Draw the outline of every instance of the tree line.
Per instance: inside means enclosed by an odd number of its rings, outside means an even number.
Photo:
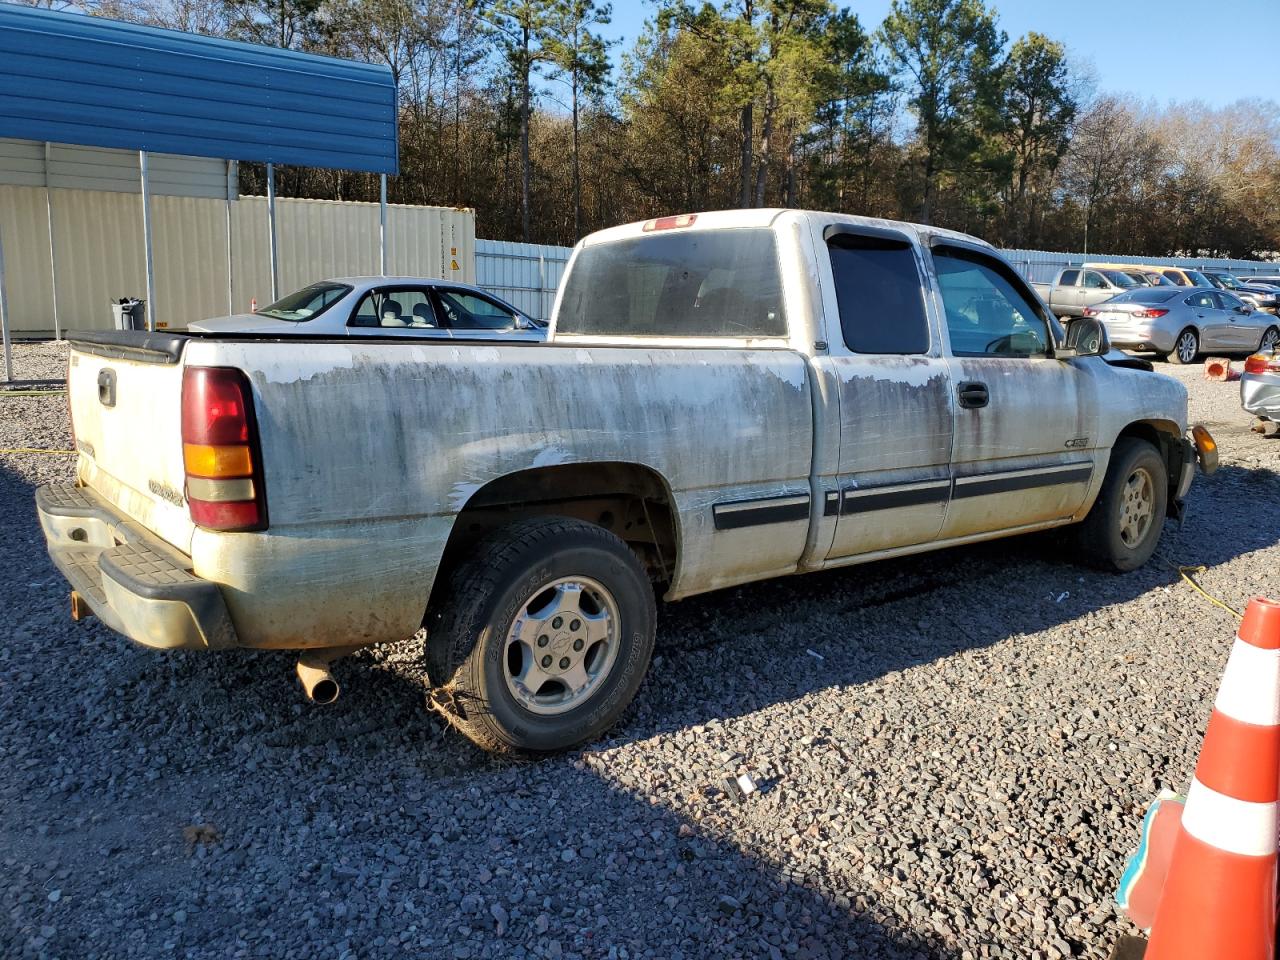
[[[1102,92],[1060,42],[1034,31],[1011,41],[984,0],[898,0],[875,31],[829,0],[651,0],[644,30],[627,49],[612,50],[602,34],[612,12],[599,0],[93,0],[89,13],[386,64],[400,89],[400,173],[388,186],[392,202],[474,207],[484,237],[567,245],[596,228],[671,213],[735,207],[795,206],[933,223],[975,233],[999,245],[1153,255],[1263,257],[1280,249],[1280,107],[1273,101],[1247,100],[1218,110],[1193,102],[1158,108]],[[352,172],[291,167],[278,170],[278,188],[287,195],[354,200],[377,199],[376,177]],[[264,170],[244,164],[242,191],[263,192]]]

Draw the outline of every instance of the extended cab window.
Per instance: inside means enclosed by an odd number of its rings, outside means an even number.
[[[1079,278],[1079,271],[1075,270],[1065,270],[1061,275],[1059,283],[1060,286],[1076,286]]]
[[[850,350],[862,354],[923,354],[929,350],[929,332],[924,308],[922,284],[910,242],[872,236],[837,234],[827,240],[844,341]]]
[[[979,254],[953,247],[938,247],[933,250],[933,257],[948,326],[952,353],[958,356],[1038,357],[1047,356],[1050,344],[1047,325],[1029,298],[1006,276],[997,263]]]
[[[786,336],[779,267],[773,233],[767,229],[726,229],[722,230],[675,230],[585,246],[578,254],[565,282],[557,322],[559,331],[568,334],[639,337],[653,336],[758,338]]]

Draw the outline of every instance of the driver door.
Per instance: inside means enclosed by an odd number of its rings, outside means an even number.
[[[931,247],[941,309],[947,325],[948,361],[956,391],[952,461],[955,485],[940,539],[959,538],[1049,522],[1071,516],[1084,502],[1096,466],[1097,416],[1095,394],[1087,361],[1060,361],[1052,357],[1053,340],[1048,318],[1011,268],[981,247],[948,240]]]

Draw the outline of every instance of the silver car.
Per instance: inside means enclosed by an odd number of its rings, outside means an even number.
[[[547,336],[546,324],[529,317],[510,304],[477,287],[454,282],[410,277],[361,277],[324,280],[309,285],[253,313],[207,319],[187,325],[190,332],[227,334],[242,333],[283,336],[384,336],[402,338],[453,339],[543,342]]]
[[[1258,418],[1259,423],[1254,428],[1270,436],[1280,433],[1280,390],[1280,355],[1273,352],[1261,352],[1248,358],[1241,379],[1241,399],[1244,410]]]
[[[1134,351],[1154,351],[1165,354],[1171,363],[1192,363],[1202,351],[1227,353],[1273,350],[1280,341],[1280,327],[1275,316],[1258,311],[1230,293],[1210,288],[1150,287],[1125,292],[1086,311],[1086,316],[1094,316],[1105,325],[1112,345]]]
[[[1221,272],[1203,271],[1205,275],[1215,287],[1229,292],[1259,309],[1274,314],[1280,309],[1280,291],[1266,284],[1247,283],[1229,273]]]

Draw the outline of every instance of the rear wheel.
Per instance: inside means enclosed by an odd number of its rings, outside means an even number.
[[[1174,350],[1166,356],[1169,362],[1175,364],[1190,364],[1195,360],[1200,348],[1197,333],[1193,328],[1187,328],[1180,333],[1175,341]]]
[[[1116,442],[1098,499],[1076,532],[1079,551],[1085,561],[1100,568],[1123,572],[1138,568],[1149,560],[1160,538],[1167,510],[1168,482],[1167,468],[1160,454],[1149,442],[1127,436]]]
[[[1280,328],[1273,326],[1269,326],[1264,332],[1259,343],[1258,352],[1274,352],[1280,343]]]
[[[598,736],[618,719],[639,688],[653,649],[656,615],[653,590],[637,557],[623,541],[601,527],[574,519],[536,518],[506,526],[477,545],[436,593],[444,597],[428,617],[427,668],[435,690],[433,703],[455,727],[483,748],[497,752],[548,752],[566,748]]]

